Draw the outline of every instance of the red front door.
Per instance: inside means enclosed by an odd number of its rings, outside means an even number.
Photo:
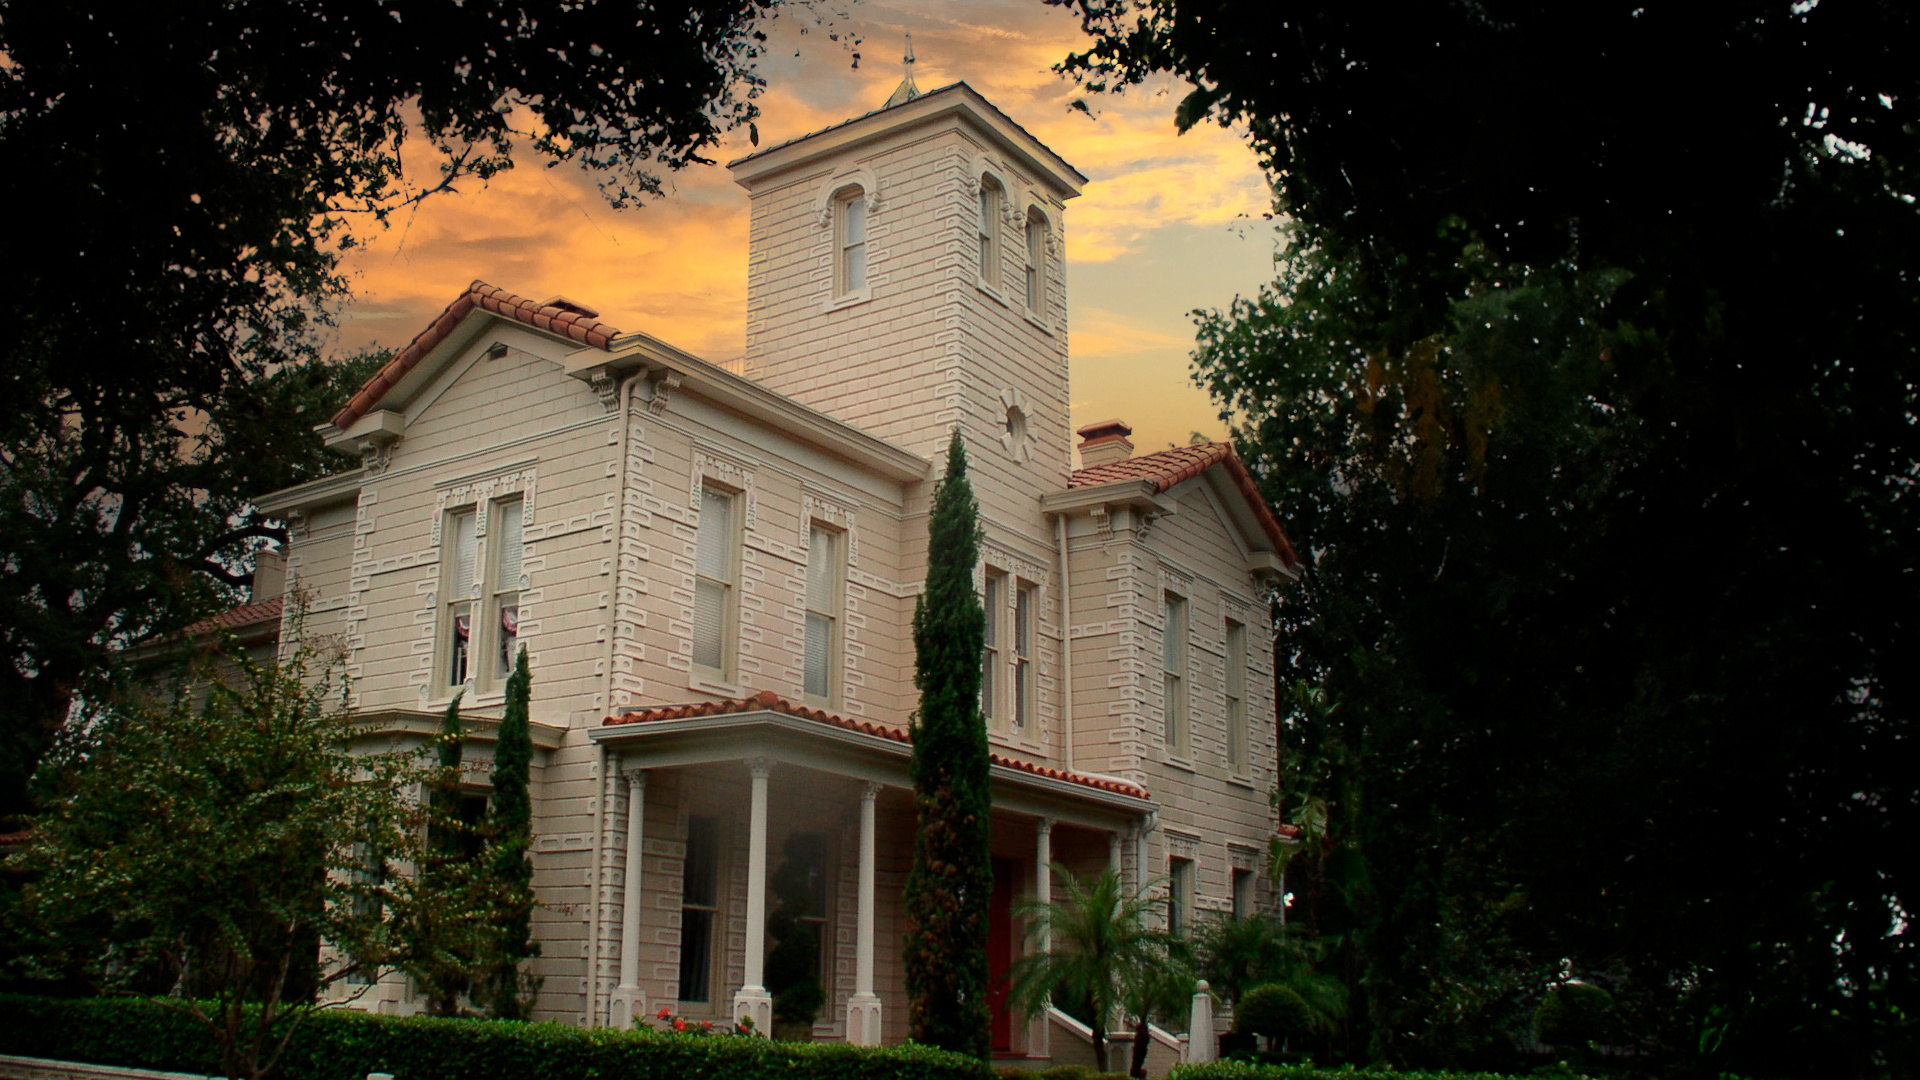
[[[1011,908],[1014,894],[1014,880],[1019,870],[1016,860],[992,859],[993,885],[990,900],[988,935],[989,980],[988,1002],[991,1013],[991,1050],[996,1053],[1010,1053],[1013,1048],[1013,1026],[1007,1003],[1009,971],[1013,957],[1014,946]]]

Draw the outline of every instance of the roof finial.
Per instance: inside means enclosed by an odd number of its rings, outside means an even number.
[[[884,107],[892,107],[912,100],[921,95],[913,78],[913,69],[915,58],[910,34],[906,34],[906,50],[903,60],[904,78],[886,102]]]

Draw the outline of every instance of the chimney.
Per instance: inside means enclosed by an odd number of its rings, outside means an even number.
[[[1116,418],[1081,426],[1077,431],[1082,440],[1079,446],[1082,467],[1093,467],[1123,461],[1131,457],[1134,447],[1129,438],[1132,428]]]
[[[259,603],[285,594],[286,568],[286,558],[283,549],[262,547],[254,552],[255,563],[248,602]]]

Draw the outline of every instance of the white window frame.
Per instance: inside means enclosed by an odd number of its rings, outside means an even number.
[[[979,280],[983,288],[997,292],[1000,288],[1003,256],[1002,223],[1007,192],[1004,184],[991,174],[983,174],[978,178],[976,228],[979,251]]]
[[[832,709],[841,707],[842,686],[846,564],[846,534],[843,530],[815,520],[809,525],[807,563],[804,573],[801,666],[803,699],[811,706]],[[825,636],[824,649],[826,655],[823,693],[816,693],[811,678],[809,659],[816,625],[822,625]],[[825,560],[825,595],[816,594],[816,559]]]
[[[518,627],[524,563],[525,502],[523,497],[513,496],[488,503],[489,524],[486,547],[487,571],[484,587],[488,615],[480,643],[495,663],[481,665],[481,691],[502,689],[512,673],[518,649],[522,647]],[[509,642],[506,614],[510,609],[515,627]],[[510,515],[517,519],[509,545],[507,522]]]
[[[438,697],[449,697],[458,692],[500,693],[512,671],[512,656],[506,658],[506,671],[499,670],[500,652],[509,645],[502,621],[504,611],[512,610],[517,625],[524,573],[525,496],[514,495],[451,507],[443,512],[441,527],[441,600],[436,625],[433,678]],[[506,523],[509,512],[520,515],[511,564],[504,562],[509,550]],[[463,576],[459,551],[463,531],[472,547],[470,570]],[[463,643],[456,638],[459,619],[466,619],[467,632]],[[516,652],[522,636],[516,632],[512,644]]]
[[[1012,697],[1010,728],[1014,734],[1032,737],[1037,721],[1037,665],[1033,662],[1038,651],[1038,628],[1039,588],[1035,583],[1016,579],[1009,655],[1010,669],[1009,691]]]
[[[870,236],[869,208],[865,192],[860,186],[848,186],[835,193],[834,200],[834,297],[836,301],[849,301],[870,296],[870,268],[868,244]]]
[[[689,815],[684,847],[681,906],[681,952],[676,999],[683,1006],[697,1006],[706,1011],[723,1004],[724,988],[719,985],[716,975],[724,975],[724,967],[716,961],[727,938],[725,861],[728,856],[724,824],[717,816],[706,814]],[[710,829],[713,850],[709,861],[714,872],[713,895],[709,902],[691,903],[686,889],[691,880],[694,833],[697,827]],[[698,956],[685,948],[684,936],[688,921],[687,913],[698,911],[708,916],[708,941],[704,956]],[[707,995],[703,998],[687,998],[686,978],[689,962],[703,963]]]
[[[1010,648],[1007,629],[1007,597],[1012,578],[1006,571],[989,566],[984,572],[982,598],[985,620],[982,660],[981,708],[988,730],[999,733],[1007,732],[1011,719],[1004,684],[1006,680],[1002,670]]]
[[[473,614],[478,600],[478,582],[474,580],[481,566],[478,535],[479,507],[469,504],[444,511],[441,524],[441,590],[433,659],[433,684],[441,697],[447,697],[472,686],[476,657],[483,656],[477,638],[480,627]],[[472,549],[470,566],[463,576],[459,549],[463,533]],[[463,617],[466,621],[466,632],[463,641],[457,625]]]
[[[1044,318],[1047,301],[1047,257],[1049,221],[1037,207],[1031,207],[1028,213],[1024,228],[1027,253],[1027,260],[1024,302],[1029,312],[1037,318]]]
[[[724,545],[720,569],[725,576],[718,577],[702,572],[702,538],[707,535],[702,524],[697,524],[694,545],[694,606],[690,658],[694,677],[729,684],[737,670],[737,651],[740,565],[744,523],[742,519],[744,499],[740,491],[705,478],[700,485],[700,517],[704,523],[708,493],[727,502],[728,510],[725,534],[717,542]],[[703,583],[717,586],[722,590],[718,645],[720,664],[716,667],[700,660],[702,644],[699,635],[699,597]]]
[[[1176,855],[1168,857],[1167,932],[1170,936],[1181,937],[1187,936],[1193,930],[1195,859]]]
[[[1246,697],[1246,679],[1248,664],[1246,624],[1229,617],[1224,626],[1225,668],[1223,681],[1227,728],[1227,763],[1231,773],[1244,776],[1250,772],[1250,735]]]
[[[1162,615],[1163,702],[1164,736],[1168,752],[1175,757],[1188,757],[1191,751],[1191,717],[1189,707],[1189,602],[1187,596],[1168,590],[1163,592]]]

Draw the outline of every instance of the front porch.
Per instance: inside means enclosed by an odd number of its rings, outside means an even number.
[[[811,1037],[866,1045],[895,1044],[906,1038],[905,990],[900,955],[907,924],[902,902],[915,827],[906,732],[806,709],[765,693],[747,699],[643,710],[614,717],[592,734],[602,752],[607,784],[599,850],[606,881],[622,883],[595,914],[608,928],[604,957],[590,956],[589,1023],[625,1027],[665,1009],[690,1021],[727,1025],[748,1016],[758,1031],[773,1032],[776,994],[806,965],[807,939],[816,942],[820,1008]],[[1051,895],[1055,861],[1083,874],[1120,866],[1155,810],[1145,791],[1124,780],[1074,774],[997,755],[992,763],[994,880],[988,960],[995,979],[993,1044],[996,1056],[1047,1059],[1052,1025],[1046,1017],[1029,1024],[1007,1013],[1003,975],[1027,944],[1025,928],[1012,912],[1018,900]]]

